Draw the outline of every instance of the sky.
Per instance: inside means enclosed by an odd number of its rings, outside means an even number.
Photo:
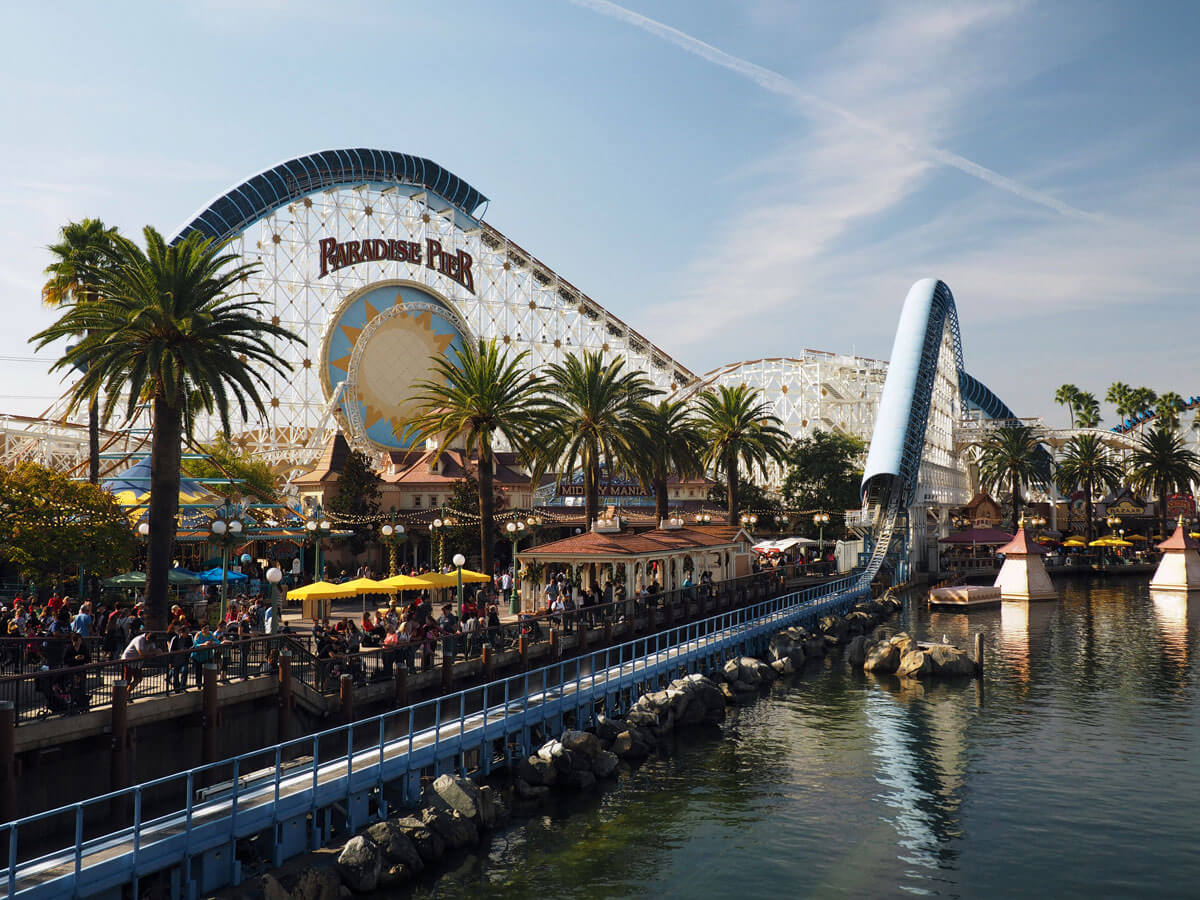
[[[1197,225],[1200,220],[1200,5],[1193,2],[808,2],[804,0],[528,0],[382,3],[201,0],[176,4],[115,2],[11,5],[6,11],[5,50],[0,56],[0,356],[0,412],[37,415],[63,390],[49,349],[36,358],[27,338],[55,318],[38,297],[49,246],[64,223],[90,215],[135,236],[146,223],[170,234],[226,189],[275,163],[321,149],[366,146],[428,156],[489,196],[486,220],[697,373],[740,359],[797,355],[805,348],[887,359],[904,295],[916,279],[946,280],[957,299],[967,369],[1021,414],[1066,424],[1052,394],[1065,381],[1102,396],[1114,380],[1200,395]]]

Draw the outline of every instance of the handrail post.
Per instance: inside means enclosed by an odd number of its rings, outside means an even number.
[[[350,725],[354,720],[354,680],[351,674],[341,674],[339,681],[340,706],[343,723]]]
[[[279,663],[278,678],[279,676],[277,738],[279,743],[283,743],[289,740],[291,732],[292,706],[292,688],[291,651],[285,648],[279,655]]]
[[[16,758],[15,751],[15,720],[16,714],[14,702],[8,701],[0,701],[0,822],[9,822],[17,818]]]
[[[203,668],[202,729],[203,733],[202,750],[202,763],[207,766],[217,761],[217,736],[219,711],[218,702],[218,665],[214,663],[206,663]],[[206,781],[210,781],[216,774],[209,770]]]
[[[128,689],[124,681],[118,681],[113,684],[112,690],[111,719],[111,746],[110,791],[118,791],[128,786],[129,781],[128,764],[128,735],[127,718]],[[114,800],[114,817],[119,821],[124,821],[123,803],[119,798]]]
[[[408,694],[408,670],[406,665],[397,665],[394,670],[394,701],[396,708],[402,708],[409,705]]]

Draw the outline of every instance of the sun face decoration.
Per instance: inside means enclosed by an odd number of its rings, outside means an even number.
[[[373,287],[354,298],[340,311],[326,338],[324,373],[327,393],[341,380],[348,385],[340,405],[348,431],[386,449],[399,449],[412,445],[411,437],[397,438],[397,424],[415,412],[415,385],[434,376],[433,362],[436,358],[461,349],[465,328],[445,302],[417,286],[391,284]]]

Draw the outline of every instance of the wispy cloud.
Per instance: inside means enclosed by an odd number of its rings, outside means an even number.
[[[569,0],[574,4],[630,25],[662,39],[698,57],[750,80],[769,92],[787,98],[808,111],[843,121],[862,131],[896,144],[939,164],[951,167],[997,188],[1066,216],[1088,220],[1102,220],[1101,216],[1077,208],[1051,195],[1027,186],[959,154],[919,139],[912,134],[885,125],[808,91],[780,73],[728,53],[685,32],[606,0]],[[944,10],[939,16],[919,20],[926,26],[925,33],[915,36],[932,42],[979,24],[985,17]]]

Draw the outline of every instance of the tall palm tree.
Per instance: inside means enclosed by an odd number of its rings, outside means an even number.
[[[643,445],[638,453],[637,468],[644,482],[649,484],[655,496],[655,519],[660,521],[668,517],[668,477],[673,473],[683,478],[703,472],[703,440],[695,419],[685,401],[679,400],[661,399],[654,403],[648,403],[643,418]]]
[[[600,469],[603,462],[611,476],[618,467],[636,468],[638,449],[645,433],[642,426],[647,402],[659,392],[643,372],[626,369],[624,357],[618,357],[606,364],[600,352],[585,351],[582,356],[568,355],[563,362],[550,365],[545,369],[546,409],[549,423],[537,436],[537,472],[544,466],[554,466],[560,474],[570,474],[577,466],[583,469],[585,512],[589,525],[598,518]]]
[[[1133,389],[1129,396],[1130,414],[1136,414],[1143,413],[1152,409],[1157,401],[1157,395],[1152,389],[1143,386]],[[1141,421],[1139,425],[1139,434],[1144,431],[1145,422]]]
[[[697,398],[696,407],[700,431],[706,445],[702,459],[706,465],[724,472],[728,489],[728,523],[735,526],[739,521],[739,466],[743,465],[752,473],[756,468],[764,472],[768,463],[783,457],[790,437],[782,427],[782,421],[770,411],[770,402],[761,398],[761,390],[744,385],[733,387],[718,384],[716,390],[706,390]]]
[[[1119,381],[1111,384],[1105,393],[1105,401],[1113,405],[1116,413],[1122,424],[1131,413],[1130,404],[1130,396],[1133,389],[1127,384]]]
[[[228,433],[232,403],[246,420],[252,407],[261,417],[266,412],[259,390],[267,387],[264,369],[285,375],[290,368],[273,347],[273,340],[300,340],[262,315],[263,300],[237,290],[241,278],[254,270],[252,265],[234,265],[238,257],[196,234],[170,247],[153,227],[144,228],[145,251],[124,237],[115,237],[101,264],[80,267],[103,299],[98,302],[72,302],[58,321],[32,338],[41,348],[60,338],[84,335],[80,342],[66,351],[53,368],[61,369],[87,362],[87,370],[71,390],[73,409],[104,395],[103,417],[107,420],[123,395],[126,421],[133,418],[143,403],[149,403],[152,418],[151,485],[145,618],[149,629],[163,629],[167,620],[168,574],[172,560],[178,510],[182,440],[191,441],[197,414],[217,414]]]
[[[1132,451],[1129,460],[1129,470],[1133,486],[1142,492],[1151,492],[1158,498],[1160,533],[1165,535],[1166,521],[1166,497],[1173,487],[1186,491],[1192,482],[1200,481],[1200,456],[1187,448],[1175,429],[1156,424],[1149,432],[1139,436],[1139,446]]]
[[[1060,386],[1057,390],[1054,396],[1054,402],[1067,408],[1070,418],[1070,428],[1075,428],[1075,411],[1080,394],[1080,390],[1076,385],[1067,383]]]
[[[495,340],[487,341],[480,339],[476,344],[467,343],[455,359],[445,356],[437,356],[433,361],[434,378],[416,384],[418,410],[413,417],[397,425],[398,433],[416,438],[436,437],[440,438],[435,460],[456,440],[463,439],[467,458],[477,454],[482,572],[491,572],[495,539],[495,505],[494,484],[495,440],[501,438],[516,451],[529,455],[532,437],[547,425],[545,406],[540,397],[544,379],[526,370],[527,351],[510,358],[508,351],[499,349]]]
[[[48,248],[55,259],[43,272],[47,279],[42,288],[42,300],[46,306],[61,307],[71,303],[90,303],[100,300],[100,294],[93,279],[85,275],[85,266],[97,267],[102,265],[117,233],[116,227],[107,227],[98,219],[86,218],[79,222],[70,222],[61,229],[59,241]],[[98,398],[94,398],[88,403],[89,483],[96,484],[99,480],[99,409]],[[86,366],[87,360],[81,360],[80,365]]]
[[[1093,394],[1086,392],[1080,392],[1074,402],[1074,424],[1081,428],[1097,428],[1101,421],[1100,403]]]
[[[986,435],[978,445],[980,453],[979,472],[981,482],[990,489],[1001,490],[1008,488],[1011,492],[1013,529],[1017,529],[1021,502],[1021,490],[1031,484],[1044,483],[1050,476],[1044,465],[1044,450],[1037,432],[1030,426],[1018,422],[1001,426]]]
[[[1159,395],[1155,404],[1155,411],[1161,425],[1165,427],[1176,428],[1179,422],[1179,412],[1186,406],[1183,398],[1177,392],[1169,391]]]
[[[1122,478],[1122,466],[1113,459],[1110,452],[1097,434],[1083,434],[1070,439],[1057,462],[1056,480],[1059,490],[1066,494],[1080,487],[1084,493],[1086,526],[1086,535],[1089,542],[1093,537],[1093,497],[1097,486],[1102,486],[1115,491],[1120,485]]]

